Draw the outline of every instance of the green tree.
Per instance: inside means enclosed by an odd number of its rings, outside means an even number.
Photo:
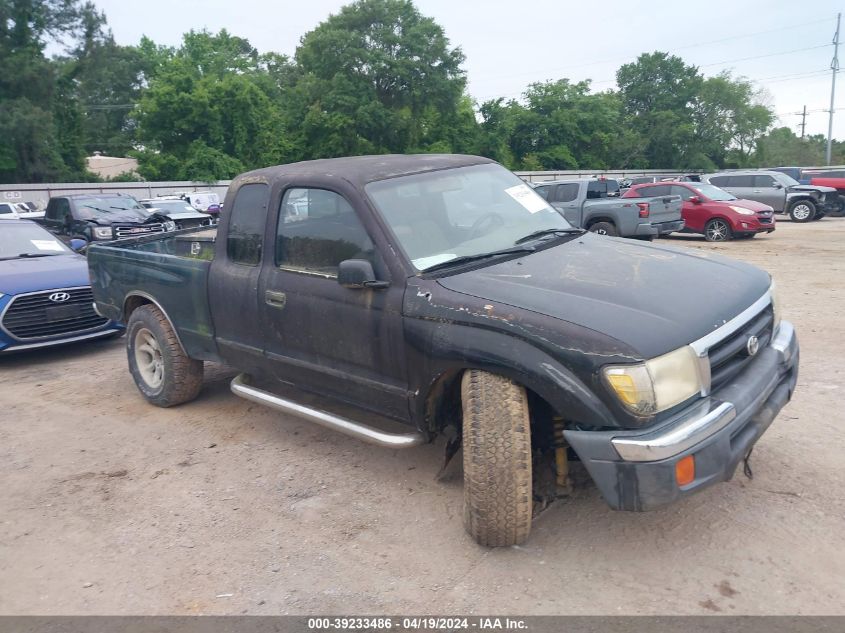
[[[169,52],[144,43],[146,53],[153,61],[149,87],[144,91],[133,117],[137,122],[137,135],[144,149],[139,154],[142,175],[151,179],[190,179],[202,174],[204,180],[232,177],[242,170],[283,162],[290,157],[292,146],[286,135],[280,97],[282,88],[279,76],[269,77],[266,65],[271,62],[279,75],[284,59],[260,57],[246,40],[232,36],[224,30],[217,34],[192,31],[185,35],[182,47]]]
[[[72,86],[43,53],[47,43],[58,38],[73,37],[79,29],[81,6],[77,0],[0,0],[0,182],[39,182],[79,175],[83,168],[79,161],[78,132],[79,114],[67,100],[72,98]]]
[[[747,166],[754,151],[757,141],[771,125],[774,115],[769,108],[759,103],[754,86],[746,79],[733,79],[728,71],[703,81],[693,107],[693,117],[696,145],[716,168]]]
[[[661,52],[641,54],[635,62],[621,66],[617,73],[617,82],[623,109],[626,116],[625,125],[639,133],[644,141],[643,154],[649,166],[655,168],[689,168],[696,151],[694,147],[695,135],[692,114],[692,109],[702,84],[703,80],[696,67],[686,65],[681,58]]]
[[[464,57],[459,48],[451,48],[442,28],[431,19],[422,15],[410,0],[360,0],[344,7],[303,37],[295,57],[301,73],[291,105],[295,118],[301,121],[299,146],[305,158],[371,153],[404,152],[411,148],[453,145],[432,133],[431,121],[437,121],[433,129],[441,131],[462,118],[461,101],[465,84],[464,72],[461,68]]]

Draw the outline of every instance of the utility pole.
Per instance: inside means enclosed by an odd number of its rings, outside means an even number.
[[[805,136],[806,118],[807,114],[806,105],[804,105],[803,108],[802,116],[801,131],[801,139],[803,140]]]
[[[828,135],[826,153],[826,164],[831,165],[832,145],[832,134],[834,110],[835,89],[837,72],[839,71],[838,51],[840,28],[841,13],[837,13],[837,26],[833,41],[834,47],[834,56],[830,66],[832,70],[832,77],[831,98],[829,114],[829,120]]]

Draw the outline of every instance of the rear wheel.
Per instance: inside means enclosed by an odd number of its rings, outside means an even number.
[[[479,370],[468,370],[463,374],[461,389],[463,415],[464,521],[466,530],[478,544],[491,547],[516,545],[524,541],[530,533],[533,506],[532,485],[531,434],[526,390],[507,378]]]
[[[128,321],[126,330],[128,363],[130,371],[139,390],[148,401],[160,407],[169,407],[193,400],[199,393],[202,387],[203,369],[203,362],[192,359],[185,354],[168,320],[157,307],[149,304],[140,307],[133,311]]]
[[[604,221],[600,221],[595,223],[589,227],[588,231],[595,233],[603,235],[614,236],[618,236],[618,231],[613,223]]]
[[[732,231],[727,221],[719,218],[714,218],[707,223],[704,230],[705,240],[711,242],[722,242],[730,240],[732,236]]]
[[[789,209],[789,217],[794,222],[807,222],[812,220],[816,214],[816,207],[814,203],[808,200],[798,200],[791,205]]]

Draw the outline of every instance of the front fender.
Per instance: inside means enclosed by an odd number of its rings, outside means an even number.
[[[591,427],[618,427],[611,412],[592,390],[569,369],[540,349],[517,337],[494,330],[451,322],[437,322],[419,319],[408,319],[405,325],[405,333],[410,352],[411,413],[421,430],[427,425],[426,417],[428,401],[445,375],[456,375],[467,369],[479,369],[505,376],[526,387],[542,398],[562,417],[568,421]]]

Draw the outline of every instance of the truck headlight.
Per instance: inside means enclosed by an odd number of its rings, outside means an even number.
[[[94,227],[93,232],[95,239],[112,239],[113,235],[112,228],[110,227]]]
[[[756,213],[755,211],[740,207],[737,206],[729,205],[730,208],[737,213],[744,215],[755,215]]]
[[[671,408],[700,393],[703,387],[703,378],[700,374],[698,357],[690,345],[678,349],[640,364],[610,366],[603,369],[605,381],[625,407],[637,415],[644,416],[661,412]]]
[[[772,281],[769,291],[771,298],[773,313],[773,332],[776,332],[781,321],[781,305],[779,295],[774,281]]]

